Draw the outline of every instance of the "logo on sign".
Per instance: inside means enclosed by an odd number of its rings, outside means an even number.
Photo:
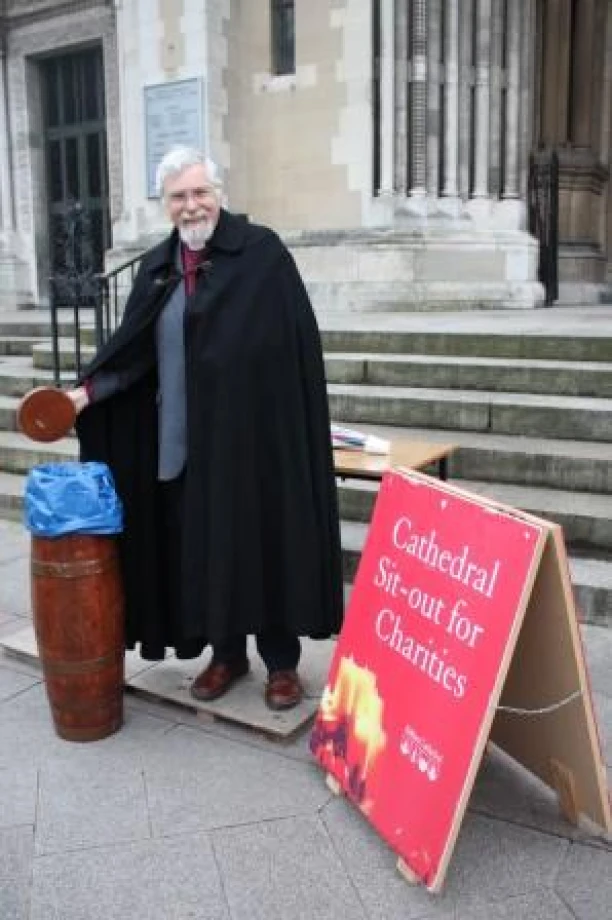
[[[411,726],[407,725],[404,729],[399,747],[401,752],[417,770],[425,775],[432,782],[437,781],[440,777],[443,761],[443,756],[414,730]]]

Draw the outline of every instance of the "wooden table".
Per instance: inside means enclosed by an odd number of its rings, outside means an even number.
[[[335,472],[342,478],[354,478],[366,480],[380,480],[385,472],[394,467],[401,466],[416,469],[421,469],[437,464],[439,478],[443,480],[447,479],[447,458],[456,449],[457,445],[450,444],[416,441],[399,441],[391,441],[390,453],[384,454],[373,454],[358,450],[334,449]]]

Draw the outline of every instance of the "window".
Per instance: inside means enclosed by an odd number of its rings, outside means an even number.
[[[271,71],[275,75],[295,73],[295,0],[271,0]]]

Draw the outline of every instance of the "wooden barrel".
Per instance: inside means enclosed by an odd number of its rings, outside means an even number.
[[[53,539],[33,536],[31,557],[32,599],[36,637],[56,733],[64,739],[84,742],[102,739],[116,731],[123,721],[124,641],[124,607],[116,544],[112,537],[81,535],[71,535]]]

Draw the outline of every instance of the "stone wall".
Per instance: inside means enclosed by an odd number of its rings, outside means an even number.
[[[344,38],[349,15],[356,5],[348,0],[296,0],[296,74],[272,76],[269,5],[235,2],[231,4],[227,82],[229,106],[225,135],[230,151],[228,193],[231,206],[279,229],[360,226],[362,219],[361,189],[350,174],[350,158],[368,161],[367,138],[367,113],[363,112],[365,132],[346,125],[355,106],[349,96],[348,82],[352,75],[346,63]],[[369,21],[358,15],[351,25],[361,30]],[[360,81],[367,69],[362,56]],[[361,47],[367,56],[366,30]]]

